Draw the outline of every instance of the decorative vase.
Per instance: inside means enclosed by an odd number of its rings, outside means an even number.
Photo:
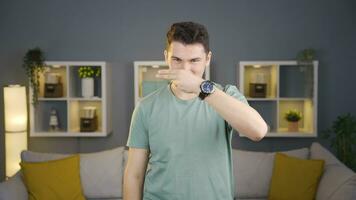
[[[94,96],[94,78],[90,77],[88,78],[83,78],[81,79],[82,87],[81,86],[82,92],[82,96],[86,98],[89,98]]]
[[[298,132],[299,128],[298,125],[298,121],[292,122],[294,121],[289,121],[288,124],[288,131],[291,132]]]

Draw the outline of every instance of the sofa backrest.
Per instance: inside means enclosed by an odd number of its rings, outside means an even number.
[[[258,152],[248,151],[233,149],[232,152],[233,166],[235,182],[235,197],[242,198],[267,198],[268,194],[269,186],[271,180],[273,167],[274,159],[275,152]],[[283,151],[282,153],[303,159],[307,159],[309,156],[309,148],[303,148],[287,151]],[[124,166],[126,166],[128,155],[128,150],[124,150]],[[148,169],[150,167],[148,164]]]
[[[128,151],[123,147],[119,147],[114,149],[95,153],[81,154],[81,176],[84,193],[87,198],[122,198],[122,192],[123,175],[128,157]],[[234,176],[235,180],[235,197],[240,199],[247,198],[267,198],[272,175],[275,152],[257,152],[240,150],[234,149],[232,152]],[[356,175],[339,161],[327,150],[317,143],[313,143],[310,152],[308,148],[297,149],[288,151],[281,151],[285,154],[303,159],[308,159],[310,154],[310,159],[322,159],[326,161],[324,172],[319,185],[316,200],[325,200],[323,199],[337,200],[340,196],[346,199],[356,199]],[[23,161],[35,162],[58,159],[69,156],[64,154],[40,153],[28,151],[24,151],[21,156]],[[151,168],[148,165],[147,169]]]
[[[258,152],[239,150],[234,149],[232,153],[235,183],[235,197],[242,198],[267,198],[273,170],[275,152]],[[288,155],[303,159],[307,159],[309,155],[309,148],[303,148],[287,151],[281,152]]]
[[[84,153],[80,154],[80,171],[81,181],[83,189],[84,195],[88,198],[118,198],[122,197],[122,189],[124,161],[123,156],[124,147],[118,147],[113,149],[99,152],[91,153]],[[23,151],[21,154],[21,160],[28,162],[38,162],[58,159],[71,156],[68,154],[41,153],[29,151]]]

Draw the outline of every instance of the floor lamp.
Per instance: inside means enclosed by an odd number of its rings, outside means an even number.
[[[10,177],[14,175],[20,168],[19,162],[21,161],[20,156],[21,151],[27,149],[27,106],[26,89],[24,86],[16,85],[9,85],[4,87],[4,104],[5,126],[5,148],[6,170],[6,177]]]

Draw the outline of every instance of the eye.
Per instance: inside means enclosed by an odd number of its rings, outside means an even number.
[[[172,58],[173,61],[179,62],[182,61],[178,58],[174,58],[176,57]]]

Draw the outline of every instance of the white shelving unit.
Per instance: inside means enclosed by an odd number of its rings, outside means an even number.
[[[157,89],[169,83],[168,82],[168,81],[156,78],[155,76],[158,72],[158,70],[165,69],[169,69],[169,67],[165,61],[135,61],[134,64],[134,78],[135,100],[135,105],[137,105],[137,102],[141,100],[141,99]],[[210,67],[208,66],[205,71],[204,75],[204,79],[209,80],[210,78]]]
[[[30,137],[104,137],[112,132],[111,101],[112,97],[111,88],[111,67],[107,62],[77,61],[48,61],[45,62],[48,67],[46,71],[58,73],[61,77],[61,82],[63,85],[63,97],[58,97],[54,98],[48,97],[44,97],[44,81],[45,83],[44,73],[40,74],[40,88],[38,102],[36,106],[33,106],[32,101],[32,89],[30,86],[30,93],[29,97],[30,107]],[[88,98],[81,97],[81,80],[78,73],[79,66],[89,66],[100,70],[100,76],[94,78],[94,97]],[[98,120],[98,127],[96,131],[90,132],[80,132],[80,115],[81,109],[85,106],[92,106],[96,107],[96,112]],[[53,107],[57,111],[59,122],[59,131],[50,131],[49,126],[50,111]]]
[[[269,131],[266,137],[317,137],[317,120],[318,76],[318,61],[313,61],[313,65],[303,65],[299,66],[296,61],[244,61],[239,63],[239,82],[240,90],[246,97],[250,105],[258,111],[267,123],[269,127]],[[288,123],[284,117],[285,112],[289,110],[297,110],[303,115],[299,123],[299,127],[298,131],[288,131]],[[263,83],[266,83],[265,97],[255,97],[250,87],[254,87],[250,83],[256,83],[257,77],[263,76]],[[245,137],[242,133],[240,137]]]

